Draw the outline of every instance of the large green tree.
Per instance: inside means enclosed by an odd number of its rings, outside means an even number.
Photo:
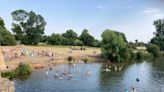
[[[102,35],[102,48],[101,46],[102,55],[103,57],[111,61],[118,61],[116,62],[124,61],[130,59],[130,53],[127,47],[127,45],[125,41],[122,36],[123,35],[118,35],[115,31],[107,29],[102,33],[101,37]]]
[[[68,39],[73,38],[71,39],[76,39],[78,36],[76,32],[75,32],[71,29],[67,30],[64,34],[63,32],[62,36]]]
[[[116,33],[115,34],[119,36],[120,34],[126,43],[128,42],[124,33],[115,31],[112,31]]]
[[[0,45],[15,45],[16,43],[15,39],[11,33],[6,29],[5,24],[2,18],[0,18]]]
[[[59,34],[55,34],[53,33],[50,38],[48,42],[49,44],[54,45],[61,45],[63,40],[63,37]]]
[[[89,34],[87,29],[84,29],[82,33],[79,37],[79,39],[85,44],[83,45],[92,46],[94,41],[95,41],[94,37]]]
[[[12,30],[15,36],[16,40],[20,40],[22,43],[27,44],[35,45],[39,43],[41,39],[43,34],[44,34],[44,30],[46,25],[46,21],[45,20],[41,15],[37,14],[36,13],[32,11],[28,12],[24,10],[17,10],[11,13],[11,14],[13,18],[12,28],[13,26]]]
[[[154,25],[156,28],[156,32],[154,33],[155,37],[152,38],[150,42],[151,43],[155,44],[160,47],[160,50],[164,51],[164,19],[159,19],[155,21],[154,20]]]

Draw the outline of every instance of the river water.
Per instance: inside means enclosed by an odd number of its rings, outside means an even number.
[[[77,64],[74,68],[72,65],[66,64],[58,64],[53,66],[52,70],[48,70],[48,76],[46,73],[46,69],[42,69],[34,70],[31,75],[22,78],[18,78],[13,80],[15,83],[15,92],[126,92],[126,90],[132,88],[130,87],[134,87],[137,91],[138,92],[164,92],[164,58],[156,58],[158,59],[149,60],[145,60],[133,62],[124,63],[120,64],[112,64],[102,63],[83,63]],[[117,69],[117,71],[113,69],[114,66],[123,66],[122,70],[118,71]],[[67,75],[62,74],[65,70],[70,72],[71,78]],[[105,71],[105,67],[110,67],[111,66],[111,70],[112,71],[108,72]],[[60,80],[55,78],[55,74],[59,74],[61,79]],[[137,82],[136,80],[138,77],[139,81]]]

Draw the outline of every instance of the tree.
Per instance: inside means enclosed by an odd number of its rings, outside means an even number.
[[[112,31],[116,33],[115,34],[119,36],[120,34],[126,43],[128,42],[124,33],[115,31]]]
[[[61,45],[63,40],[63,37],[59,34],[55,34],[53,33],[50,38],[50,39],[48,43],[50,43],[52,45]]]
[[[3,20],[0,16],[0,26],[3,28],[5,28],[5,25]]]
[[[82,46],[83,44],[83,42],[78,39],[74,40],[74,45],[77,46]]]
[[[156,28],[156,32],[154,32],[155,36],[159,37],[160,36],[164,36],[164,19],[159,19],[155,21],[154,22],[153,24]]]
[[[155,37],[154,37],[151,39],[150,43],[157,44],[155,45],[159,46],[160,50],[164,51],[164,19],[159,19],[155,21],[154,20],[154,25],[156,28],[156,32],[154,32]]]
[[[71,29],[70,29],[65,32],[67,33],[63,33],[62,36],[69,39],[71,38],[74,39],[78,38],[77,35],[78,34]]]
[[[127,47],[127,45],[122,36],[115,33],[115,31],[107,29],[102,33],[101,37],[102,35],[102,48],[101,46],[102,55],[103,57],[111,61],[116,61],[118,62],[128,60],[130,59],[130,53]]]
[[[158,46],[154,44],[149,44],[145,47],[147,47],[147,51],[150,53],[152,53],[154,57],[159,57],[160,55],[160,50]]]
[[[89,34],[87,29],[84,29],[82,33],[79,37],[79,39],[85,44],[83,45],[92,46],[92,44],[95,40],[94,37]]]
[[[35,45],[39,43],[41,39],[43,34],[44,34],[44,31],[46,23],[44,19],[41,15],[35,14],[36,13],[32,11],[28,12],[24,11],[26,10],[17,10],[11,13],[11,14],[13,18],[12,28],[13,26],[12,30],[15,36],[16,40],[21,40],[22,43],[27,44]]]
[[[11,33],[6,29],[5,24],[2,18],[0,16],[0,45],[15,45],[16,43],[15,39]]]

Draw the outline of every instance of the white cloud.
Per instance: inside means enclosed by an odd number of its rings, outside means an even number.
[[[141,13],[146,14],[153,14],[160,13],[162,11],[160,9],[156,8],[148,8],[146,9]]]
[[[106,10],[107,8],[107,7],[103,5],[99,5],[95,7],[101,10]]]

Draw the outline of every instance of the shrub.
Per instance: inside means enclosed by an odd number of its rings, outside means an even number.
[[[17,70],[12,71],[2,72],[1,75],[2,77],[10,79],[10,80],[16,77],[24,75],[27,75],[31,73],[31,69],[29,65],[21,63],[16,69]]]
[[[151,53],[147,53],[139,51],[138,53],[137,51],[137,59],[143,59],[148,58],[152,58],[153,56]]]
[[[147,51],[150,53],[152,53],[154,57],[159,57],[160,55],[160,49],[157,45],[153,44],[148,44],[147,47]]]
[[[127,47],[127,45],[125,41],[122,36],[123,35],[117,34],[115,31],[111,30],[107,30],[109,29],[105,30],[102,34],[102,45],[101,49],[102,55],[105,59],[112,61],[121,62],[121,61],[125,61],[130,59],[130,53]]]
[[[27,75],[31,73],[31,69],[29,65],[21,63],[18,67],[18,69],[17,67],[15,71],[16,75]]]
[[[137,52],[137,59],[144,59],[144,53],[142,52]]]
[[[130,51],[131,56],[131,60],[137,59],[137,53],[136,53],[132,51]]]
[[[2,72],[1,75],[3,78],[7,78],[11,80],[12,79],[16,76],[14,71],[8,71],[6,72]]]
[[[74,40],[74,45],[77,46],[82,46],[83,44],[83,42],[78,39]]]

